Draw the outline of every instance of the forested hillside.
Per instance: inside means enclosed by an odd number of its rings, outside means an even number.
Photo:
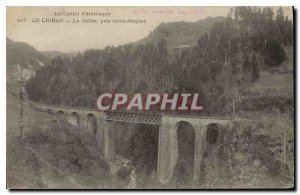
[[[210,31],[214,23],[219,22],[225,21],[225,17],[208,17],[204,19],[201,19],[193,23],[189,22],[185,22],[183,21],[177,22],[163,23],[159,25],[159,26],[149,33],[149,35],[145,38],[137,42],[138,44],[150,42],[157,43],[162,39],[165,39],[167,42],[167,47],[170,48],[178,47],[184,45],[192,46],[196,46],[197,45],[197,41],[199,37]]]
[[[33,47],[23,42],[16,42],[11,40],[7,38],[6,40],[7,60],[7,66],[10,67],[19,64],[25,68],[31,65],[32,66],[39,66],[44,63],[48,62],[48,58],[46,57],[40,52]]]
[[[6,51],[7,57],[6,55],[7,72],[6,77],[7,75],[7,90],[12,93],[16,94],[19,89],[17,82],[22,73],[23,78],[26,80],[35,75],[36,71],[44,66],[49,62],[49,59],[40,52],[33,47],[23,42],[16,42],[11,40],[7,38],[6,41]]]
[[[179,50],[171,56],[166,36],[158,40],[142,41],[117,47],[107,47],[102,50],[95,49],[87,50],[73,58],[63,57],[55,58],[43,68],[37,71],[36,76],[29,80],[27,87],[30,99],[34,101],[52,104],[94,108],[98,95],[107,92],[142,93],[153,92],[160,93],[164,92],[173,93],[199,93],[204,106],[204,115],[223,115],[232,112],[231,106],[233,98],[240,95],[241,91],[256,82],[264,71],[269,71],[282,66],[283,62],[287,60],[287,55],[284,48],[293,46],[293,25],[291,20],[285,16],[281,7],[274,13],[271,8],[236,7],[229,12],[227,18],[218,21],[211,19],[211,25],[207,33],[202,34],[195,30],[191,30],[199,37],[196,46]],[[165,34],[176,32],[178,29],[172,29]],[[159,28],[165,28],[169,24],[159,25]],[[174,44],[191,44],[185,41]],[[148,37],[153,35],[154,31]]]

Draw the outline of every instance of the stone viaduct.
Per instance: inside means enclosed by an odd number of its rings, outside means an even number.
[[[178,160],[178,144],[177,133],[178,125],[183,122],[190,124],[193,128],[195,137],[194,146],[193,179],[195,180],[199,179],[201,170],[200,171],[203,155],[206,149],[206,137],[208,126],[211,124],[215,124],[225,126],[232,126],[232,119],[228,118],[223,119],[221,118],[204,118],[186,115],[182,116],[175,115],[132,113],[110,112],[104,112],[94,109],[86,109],[54,106],[35,103],[33,102],[29,102],[30,105],[40,110],[57,116],[59,120],[63,119],[74,125],[83,129],[83,130],[93,134],[102,150],[106,159],[109,160],[113,159],[115,154],[115,149],[113,121],[118,121],[132,123],[137,123],[157,125],[159,126],[159,131],[157,175],[157,179],[162,183],[166,184],[170,182],[174,172],[174,169]]]

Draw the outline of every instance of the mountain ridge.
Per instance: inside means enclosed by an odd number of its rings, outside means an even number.
[[[220,16],[216,17],[208,17],[204,19],[201,19],[195,22],[190,22],[182,21],[162,23],[154,29],[144,38],[135,42],[136,43],[143,43],[152,42],[156,43],[162,39],[166,39],[167,45],[168,48],[177,47],[183,45],[195,46],[199,38],[204,34],[209,32],[213,24],[217,22],[221,22],[225,20],[225,17]]]

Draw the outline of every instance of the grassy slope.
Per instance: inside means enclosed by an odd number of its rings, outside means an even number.
[[[277,96],[292,97],[293,95],[293,49],[291,48],[286,48],[287,60],[288,61],[284,62],[282,66],[278,68],[275,69],[280,70],[285,70],[285,72],[279,73],[274,72],[272,73],[269,71],[261,71],[260,76],[260,78],[248,89],[254,93],[258,93],[265,96]]]
[[[67,123],[57,123],[53,116],[32,109],[27,107],[24,113],[24,126],[25,138],[23,144],[19,143],[18,138],[19,134],[18,119],[18,103],[16,98],[7,93],[7,187],[11,189],[18,189],[22,188],[26,189],[37,188],[64,189],[89,188],[109,188],[107,181],[110,181],[107,163],[103,160],[103,156],[98,148],[97,144],[93,136],[85,133],[81,133],[81,130]]]
[[[238,102],[241,110],[237,112],[240,117],[251,118],[260,118],[266,114],[270,115],[274,111],[270,111],[271,106],[276,109],[281,108],[285,108],[288,110],[292,109],[293,105],[294,80],[293,76],[294,72],[293,61],[293,48],[289,48],[285,48],[287,56],[287,60],[279,67],[273,68],[266,70],[261,70],[260,74],[260,78],[249,86],[250,87],[245,88],[241,94],[242,98],[246,101]],[[249,104],[251,108],[249,110]]]
[[[40,179],[39,167],[39,163],[34,154],[24,148],[22,144],[19,143],[18,138],[19,134],[18,117],[18,103],[17,99],[13,96],[7,92],[7,122],[6,133],[7,131],[6,140],[7,152],[6,156],[7,170],[7,188],[38,188],[43,187],[43,183]],[[49,119],[49,116],[40,113],[29,109],[25,109],[24,115],[26,116],[24,120],[24,127],[25,135],[30,132],[34,121],[40,122]]]

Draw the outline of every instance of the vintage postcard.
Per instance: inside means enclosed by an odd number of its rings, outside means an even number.
[[[295,162],[294,33],[293,7],[102,7],[6,7],[6,35],[7,153],[7,189],[294,189],[295,171]]]

